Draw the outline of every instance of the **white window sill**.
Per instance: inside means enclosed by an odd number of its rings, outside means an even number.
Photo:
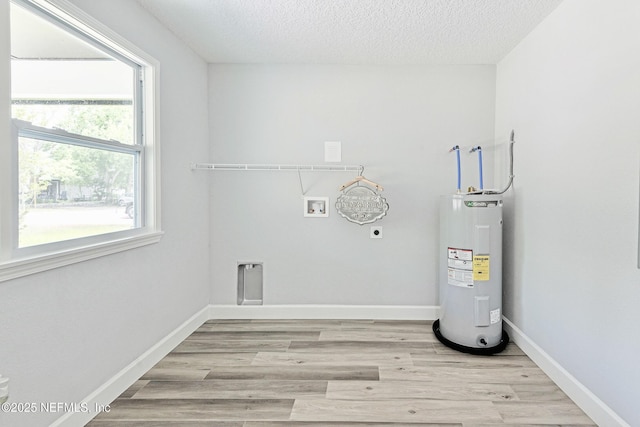
[[[155,231],[143,234],[86,246],[63,251],[16,260],[12,260],[0,263],[0,282],[7,281],[32,274],[49,270],[120,252],[152,244],[159,242],[164,233],[160,231]]]

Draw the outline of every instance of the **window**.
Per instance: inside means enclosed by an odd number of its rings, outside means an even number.
[[[1,151],[0,170],[9,171],[0,176],[2,200],[0,215],[0,281],[6,279],[154,242],[159,239],[159,216],[157,211],[158,151],[157,134],[154,130],[155,61],[63,0],[11,0],[9,4],[10,34],[2,34],[11,40],[11,82],[0,82],[10,87],[12,127],[6,139],[11,146]]]

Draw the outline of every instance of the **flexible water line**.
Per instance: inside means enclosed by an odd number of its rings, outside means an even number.
[[[513,130],[512,129],[510,137],[509,150],[510,165],[509,174],[509,179],[506,187],[502,190],[491,194],[502,194],[506,192],[511,186],[513,182],[514,177],[513,168],[513,148],[515,141],[515,134]]]
[[[484,190],[483,181],[483,166],[482,151],[480,147],[478,147],[479,170],[479,180],[480,190]]]
[[[456,145],[449,150],[449,152],[456,151],[457,159],[457,192],[460,193],[461,189],[461,163],[460,156],[459,147],[460,146]]]
[[[472,148],[469,152],[471,153],[476,151],[478,152],[479,170],[479,189],[482,190],[484,189],[483,180],[483,164],[482,151],[481,146],[477,146]]]
[[[460,192],[461,190],[461,164],[459,147],[456,151],[457,157],[457,191]]]

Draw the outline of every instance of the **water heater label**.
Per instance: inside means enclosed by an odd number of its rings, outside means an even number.
[[[473,279],[476,281],[486,281],[490,280],[490,274],[489,276],[490,266],[490,255],[477,255],[473,257]]]
[[[448,285],[472,288],[474,285],[473,258],[473,251],[469,249],[452,248],[448,247]]]
[[[461,249],[448,247],[448,258],[449,260],[453,259],[458,260],[471,261],[473,257],[473,251],[469,249]]]
[[[492,310],[490,312],[490,322],[491,324],[495,324],[499,322],[501,319],[500,311],[499,307],[498,309]]]

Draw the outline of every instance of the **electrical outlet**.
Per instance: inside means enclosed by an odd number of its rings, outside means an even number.
[[[372,226],[370,229],[370,238],[375,239],[379,239],[383,238],[383,227],[381,226]]]

